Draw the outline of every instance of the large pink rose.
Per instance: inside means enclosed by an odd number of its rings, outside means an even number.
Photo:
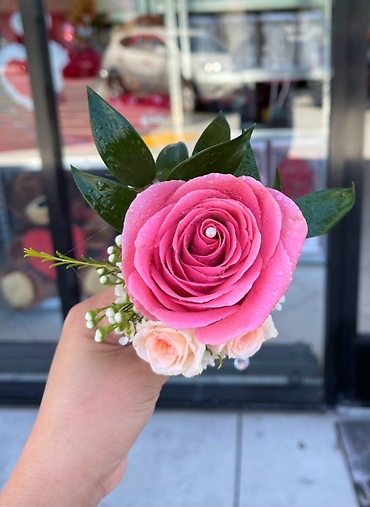
[[[261,326],[288,288],[307,233],[307,224],[301,212],[294,202],[278,191],[266,187],[251,177],[211,174],[188,181],[172,181],[157,183],[138,195],[131,205],[126,215],[122,239],[122,271],[128,292],[136,307],[151,320],[158,320],[175,329],[195,328],[195,337],[202,343],[219,344]]]

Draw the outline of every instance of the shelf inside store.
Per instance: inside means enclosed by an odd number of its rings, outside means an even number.
[[[264,128],[258,128],[253,131],[252,141],[277,141],[306,141],[312,139],[318,140],[322,139],[322,146],[327,134],[324,129]],[[66,147],[63,159],[64,168],[69,172],[71,164],[82,170],[94,171],[106,170],[106,167],[97,152],[94,143]],[[3,171],[40,171],[42,164],[38,148],[30,150],[5,151],[0,154],[0,164]],[[188,137],[186,143],[191,153],[197,139],[216,114],[193,113],[185,116],[184,138]],[[164,145],[173,143],[173,132],[170,122],[163,127],[143,135],[144,141],[149,145],[155,159]],[[237,137],[242,132],[237,128],[232,128],[232,138]],[[315,154],[325,159],[327,155],[321,150]],[[164,142],[167,133],[169,142]]]
[[[212,13],[221,12],[254,11],[304,9],[320,8],[325,6],[328,3],[324,0],[240,0],[229,0],[226,2],[223,0],[186,0],[186,6],[188,13]],[[165,2],[162,0],[152,0],[150,3],[152,9],[159,13],[163,12]]]
[[[329,77],[330,77],[330,70],[322,68],[311,69],[306,69],[298,67],[291,67],[287,68],[265,68],[253,68],[232,72],[220,72],[217,76],[217,83],[228,83],[245,84],[292,81],[323,81]],[[214,81],[214,75],[211,74],[207,75],[202,75],[202,83],[211,85]]]

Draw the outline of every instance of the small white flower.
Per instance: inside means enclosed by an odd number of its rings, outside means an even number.
[[[108,283],[109,281],[109,280],[108,276],[104,275],[102,276],[100,276],[100,283],[104,285]]]
[[[211,351],[206,349],[203,356],[202,361],[203,369],[205,369],[209,366],[215,366],[215,361],[217,357],[216,355],[212,354],[212,352]]]
[[[95,326],[95,322],[91,320],[87,320],[89,321],[86,321],[86,327],[89,329],[93,329]]]
[[[124,346],[125,344],[126,346],[129,341],[128,337],[126,336],[122,336],[119,340],[119,344],[123,346]]]
[[[107,249],[107,253],[110,254],[114,254],[116,249],[115,248],[114,246],[109,246]]]
[[[101,275],[102,275],[106,272],[106,268],[98,268],[97,271],[98,274]]]
[[[113,254],[110,254],[108,258],[109,262],[114,263],[116,263],[117,259],[117,258],[116,254],[112,253]]]
[[[122,244],[122,234],[118,235],[115,238],[115,242],[118,247],[121,248]]]

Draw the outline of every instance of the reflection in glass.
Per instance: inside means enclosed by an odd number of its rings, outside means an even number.
[[[68,59],[60,76],[62,86],[57,94],[58,107],[66,168],[71,163],[80,169],[105,171],[94,145],[90,130],[86,98],[86,85],[91,86],[128,119],[143,136],[156,157],[165,144],[178,141],[172,116],[169,86],[171,69],[168,64],[169,37],[173,37],[172,49],[178,57],[180,91],[175,94],[181,98],[184,112],[183,139],[191,150],[200,134],[220,110],[226,114],[235,137],[244,128],[256,123],[252,142],[264,185],[272,185],[277,164],[280,168],[283,190],[293,198],[323,187],[326,175],[329,78],[330,2],[325,2],[322,8],[303,9],[300,2],[292,3],[292,8],[282,11],[274,9],[274,2],[259,10],[238,12],[216,2],[185,2],[185,16],[175,16],[178,23],[174,34],[170,32],[164,21],[163,2],[151,2],[152,9],[148,12],[143,8],[134,12],[135,5],[144,5],[150,2],[98,2],[94,10],[83,12],[67,7],[53,10],[52,1],[47,3],[52,21],[51,39],[67,51]],[[275,312],[275,321],[281,335],[272,343],[266,344],[260,354],[252,358],[246,373],[256,371],[254,366],[266,356],[266,363],[273,360],[280,345],[287,351],[291,345],[297,345],[296,352],[313,360],[315,379],[320,380],[322,362],[325,278],[325,242],[316,238],[307,242],[298,268],[281,312]],[[2,89],[0,108],[10,116],[1,118],[9,128],[9,143],[18,143],[14,148],[19,158],[27,147],[36,147],[32,113],[28,112],[19,104],[13,104]],[[83,232],[75,244],[83,247],[83,253],[90,249],[93,237],[98,244],[92,253],[99,256],[110,243],[109,235],[103,224],[94,224],[83,206],[77,205],[73,196],[71,206],[73,219]],[[3,198],[1,265],[6,268],[11,258],[6,252],[18,226],[6,186],[18,176],[2,170]],[[16,319],[38,312],[49,314],[45,310],[53,299],[40,294],[40,303],[35,310],[24,310],[18,313],[3,305]],[[34,203],[36,211],[42,215],[43,201],[36,195]],[[92,280],[82,279],[84,294],[95,284]],[[27,72],[18,61],[18,76]],[[25,135],[14,135],[16,126]],[[218,13],[211,9],[211,4],[218,5]]]

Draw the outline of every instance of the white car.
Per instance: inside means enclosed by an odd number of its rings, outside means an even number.
[[[169,94],[168,64],[168,51],[165,28],[161,26],[150,26],[129,29],[121,28],[114,29],[111,35],[109,43],[103,56],[100,74],[102,80],[98,91],[104,96],[120,95],[125,92],[133,94],[139,97],[145,97],[152,94]],[[227,78],[235,69],[232,55],[227,48],[204,32],[197,30],[189,30],[190,60],[191,79],[182,78],[183,87],[184,109],[191,110],[198,101],[207,102],[220,100],[237,91],[243,86],[234,78],[230,84]],[[183,56],[179,44],[175,46],[182,66]]]

